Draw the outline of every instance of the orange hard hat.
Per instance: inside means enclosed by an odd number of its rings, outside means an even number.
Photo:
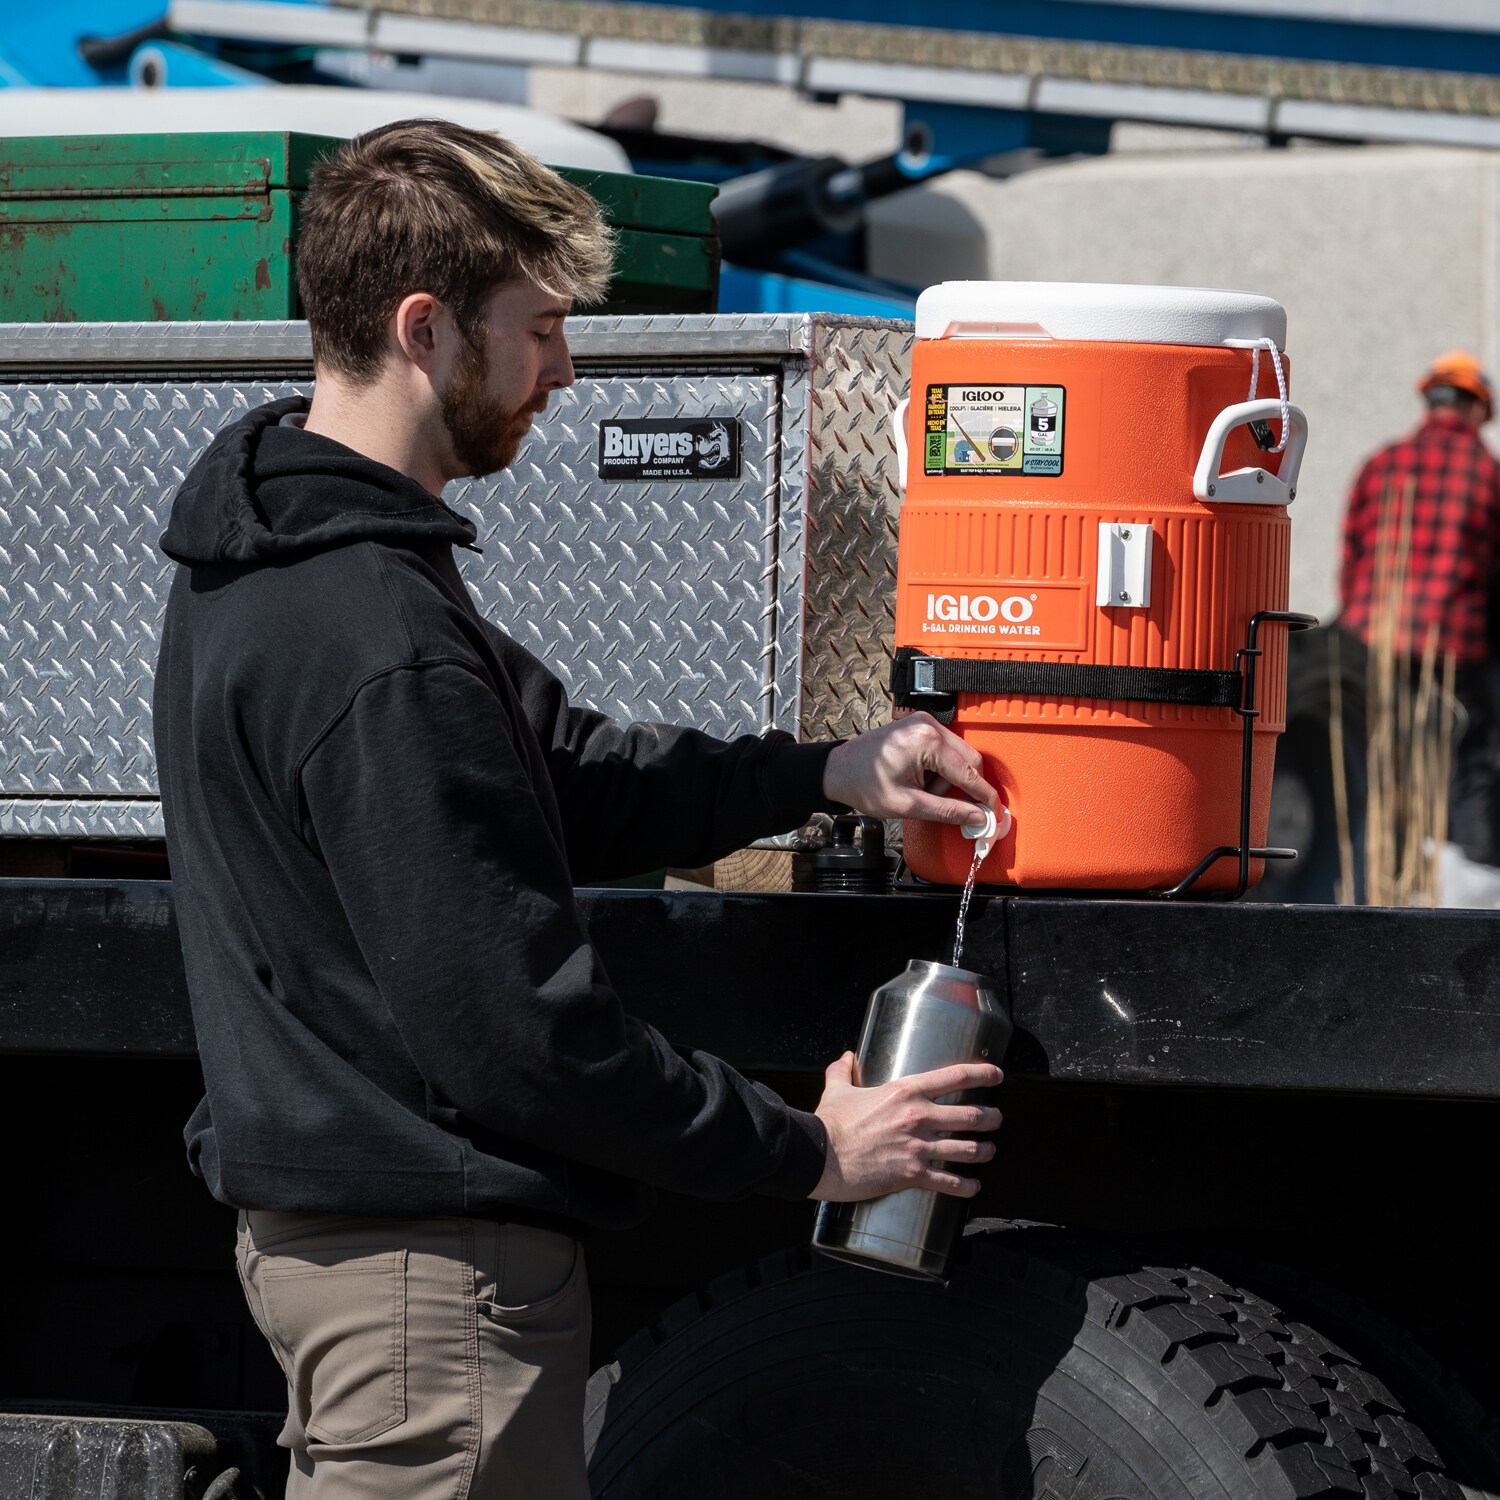
[[[1435,386],[1448,386],[1467,393],[1493,410],[1493,387],[1490,379],[1474,356],[1463,350],[1456,349],[1444,354],[1435,360],[1418,384],[1418,389],[1424,394]]]

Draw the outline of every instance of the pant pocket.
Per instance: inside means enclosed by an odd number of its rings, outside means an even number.
[[[309,1438],[336,1445],[372,1441],[406,1419],[406,1250],[369,1255],[301,1254],[277,1264],[261,1262],[257,1279],[265,1331],[287,1372],[295,1414]]]
[[[477,1245],[476,1266],[480,1311],[507,1326],[541,1319],[576,1293],[582,1275],[583,1259],[579,1243],[569,1235],[525,1225],[503,1224],[494,1227],[491,1245],[493,1260]]]

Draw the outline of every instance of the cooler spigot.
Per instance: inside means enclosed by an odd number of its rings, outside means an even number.
[[[1008,834],[1013,824],[1012,814],[1007,807],[1001,806],[998,815],[994,809],[981,808],[985,815],[985,822],[977,826],[963,825],[961,831],[964,838],[974,841],[976,848],[976,858],[981,863],[987,858],[994,843]]]

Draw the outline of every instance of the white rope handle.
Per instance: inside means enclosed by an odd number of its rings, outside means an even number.
[[[1252,347],[1252,369],[1248,402],[1257,399],[1260,354],[1262,346],[1270,352],[1277,379],[1281,409],[1281,436],[1276,445],[1268,450],[1271,454],[1279,454],[1285,450],[1290,433],[1289,401],[1288,390],[1280,353],[1274,340],[1268,336],[1255,341]]]

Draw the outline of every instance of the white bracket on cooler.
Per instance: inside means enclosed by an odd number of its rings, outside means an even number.
[[[1100,523],[1096,603],[1100,606],[1119,608],[1146,608],[1150,607],[1152,531],[1150,523]]]

